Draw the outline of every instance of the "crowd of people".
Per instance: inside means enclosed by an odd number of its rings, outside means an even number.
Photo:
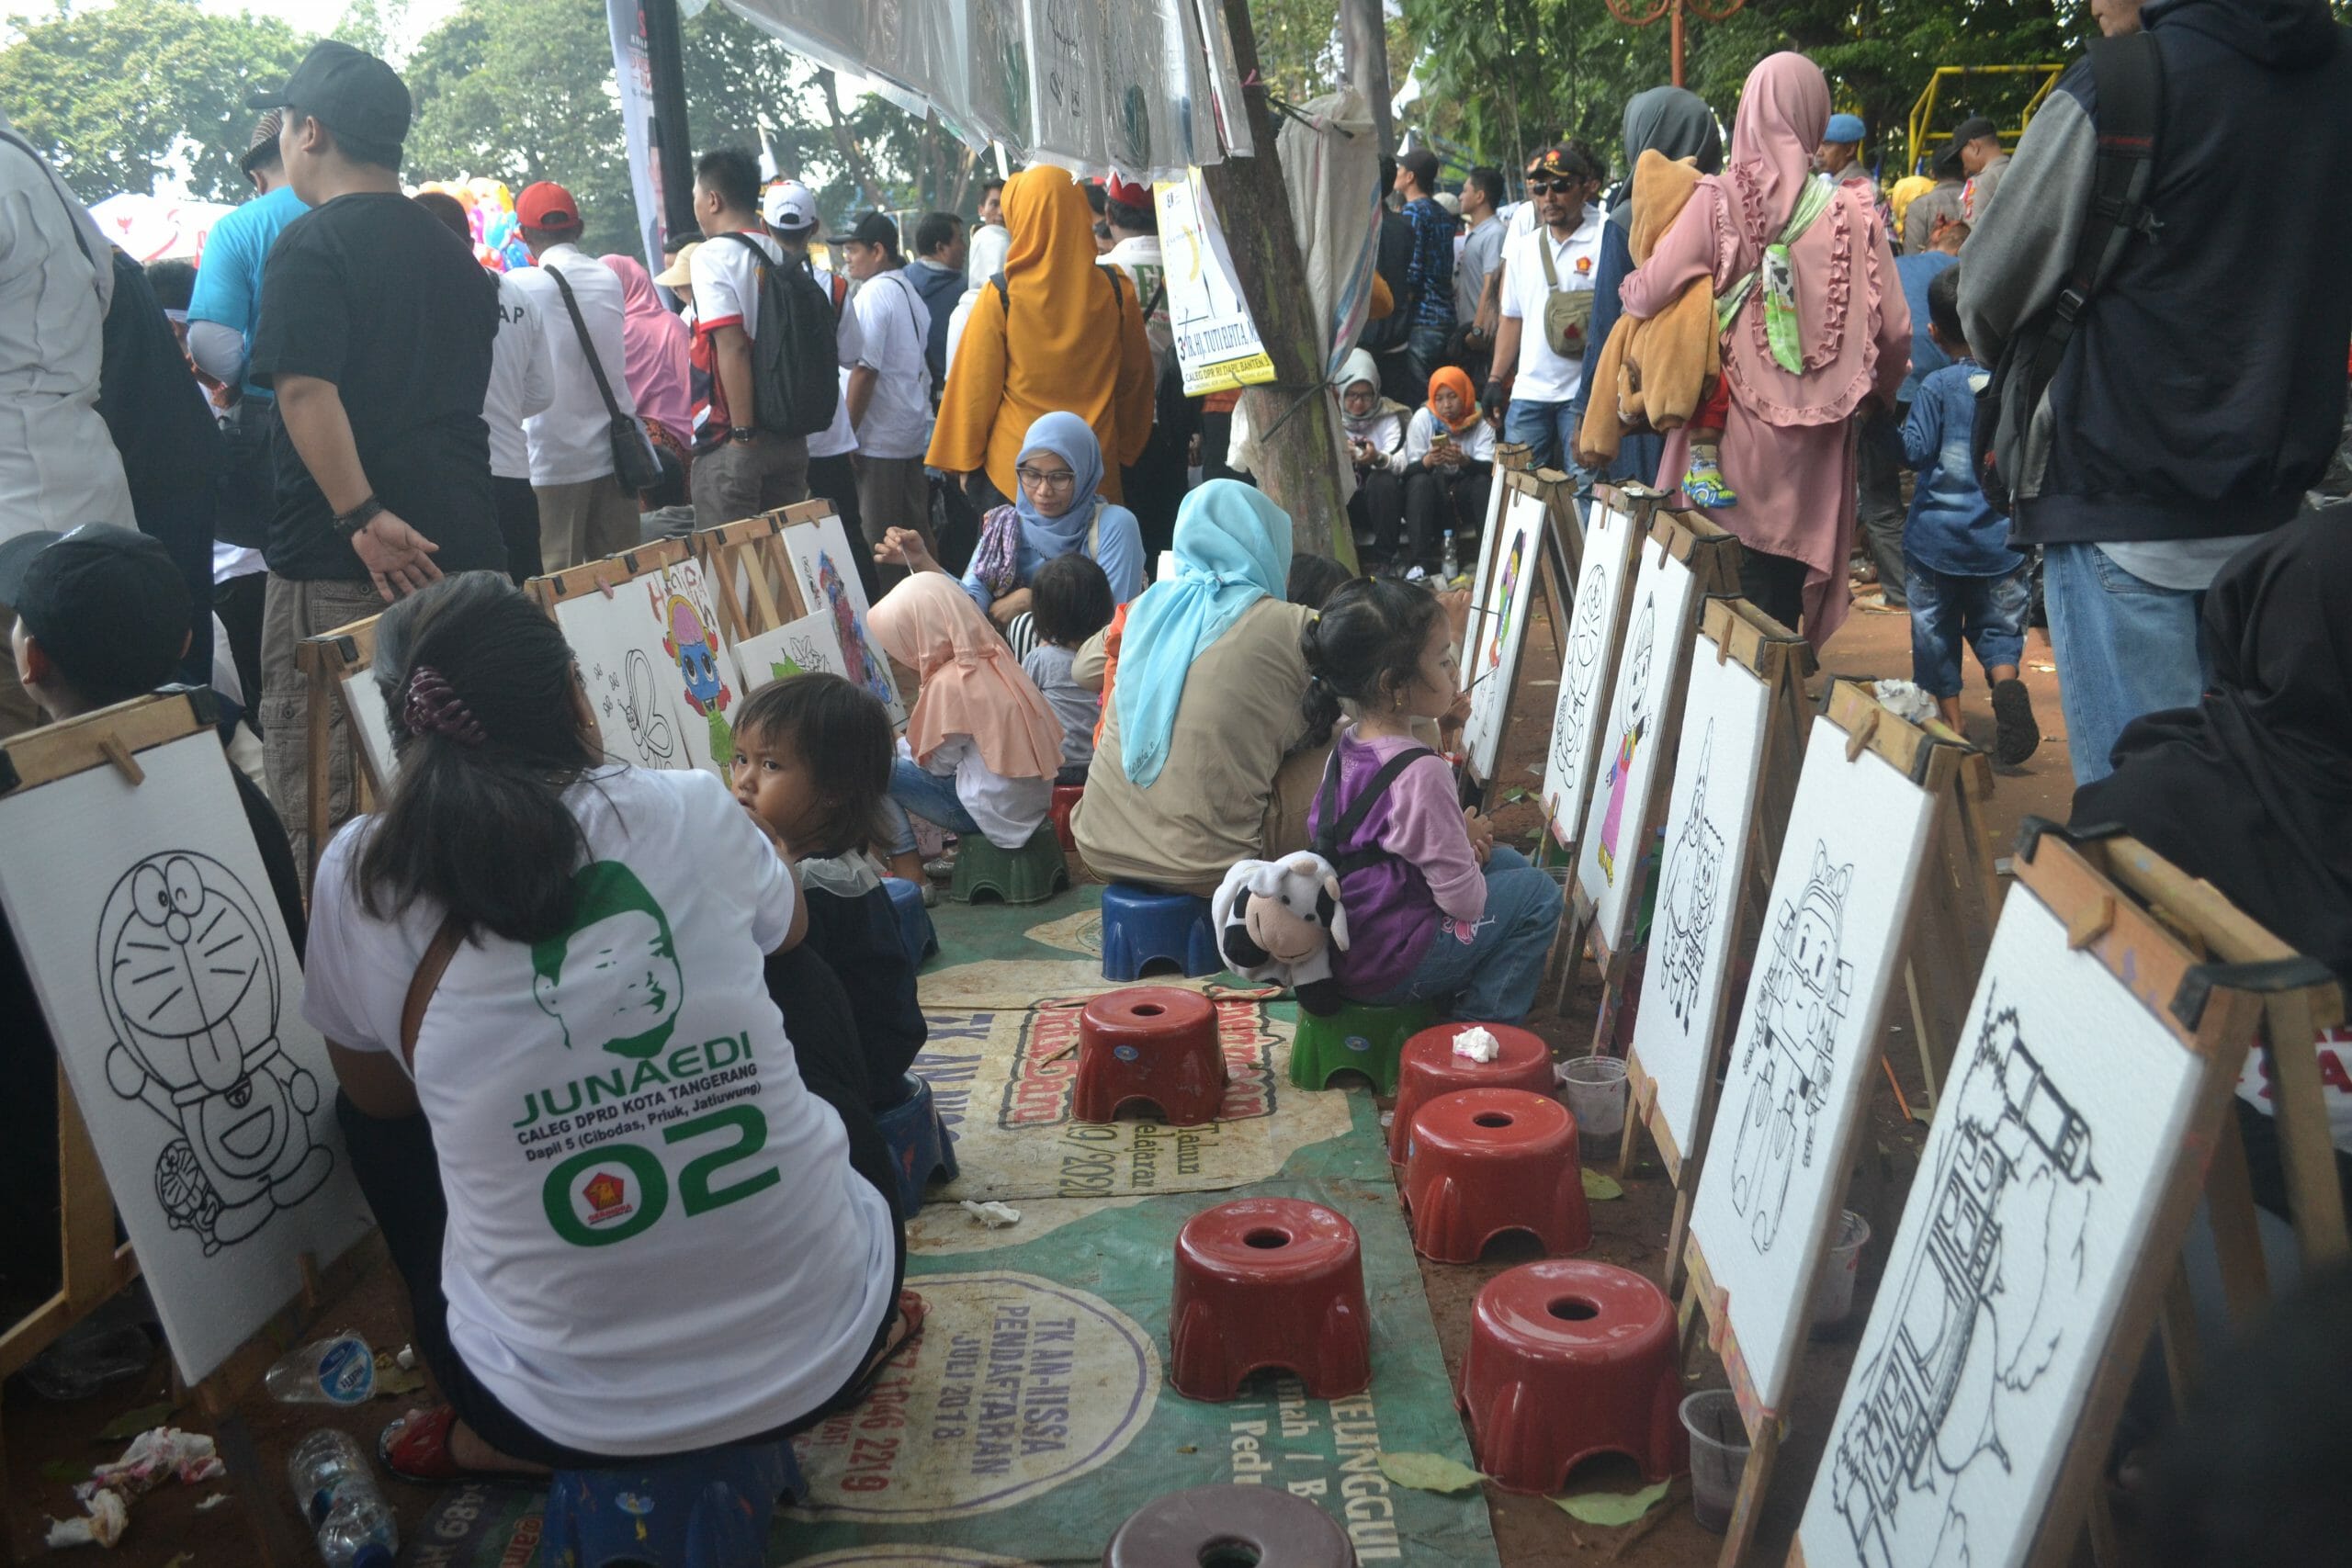
[[[1329,388],[1355,480],[1347,519],[1371,573],[1293,549],[1293,519],[1227,461],[1220,410],[1183,398],[1150,192],[1039,165],[984,185],[976,217],[865,213],[829,235],[811,190],[726,147],[695,163],[695,234],[673,235],[662,266],[582,249],[588,216],[560,183],[532,183],[514,204],[529,266],[486,272],[455,199],[401,188],[410,94],[382,60],[329,41],[266,92],[243,162],[255,196],[217,226],[198,268],[130,265],[30,145],[0,134],[0,730],[67,718],[178,679],[214,685],[266,787],[240,789],[307,970],[305,1012],[332,1043],[345,1141],[416,1309],[416,1342],[447,1403],[397,1423],[385,1450],[403,1473],[443,1477],[685,1451],[797,1431],[853,1398],[921,1324],[875,1115],[895,1104],[925,1031],[885,878],[932,887],[942,837],[1020,850],[1044,829],[1057,785],[1083,786],[1069,829],[1099,878],[1206,896],[1237,862],[1315,847],[1344,869],[1346,994],[1509,1023],[1527,1015],[1561,915],[1561,888],[1461,805],[1448,760],[1467,714],[1455,663],[1466,607],[1450,588],[1506,460],[1657,488],[1739,537],[1747,597],[1819,647],[1846,618],[1858,546],[1886,604],[1910,612],[1916,681],[1958,726],[1964,645],[1983,668],[2004,763],[2040,742],[2018,666],[2039,582],[2056,653],[2074,769],[2086,800],[2218,881],[2208,846],[2271,868],[2295,897],[2245,898],[2284,938],[2352,976],[2352,872],[2329,825],[2345,773],[2335,523],[2295,515],[2342,438],[2352,305],[2325,269],[2352,247],[2352,216],[2245,176],[2287,161],[2306,191],[2352,174],[2352,56],[2317,0],[2098,0],[2103,31],[2143,35],[2168,92],[2150,183],[2102,254],[2077,256],[2112,173],[2093,66],[2071,69],[2018,141],[1973,118],[1900,179],[1804,55],[1773,53],[1749,73],[1730,124],[1681,87],[1633,93],[1610,153],[1565,139],[1521,165],[1522,201],[1496,165],[1448,175],[1425,147],[1385,162],[1372,246],[1380,302]],[[729,780],[607,764],[563,640],[518,585],[664,534],[709,528],[817,496],[863,538],[873,642],[917,679],[901,739],[879,701],[846,680],[804,675],[747,695]],[[710,1057],[725,1043],[761,1085],[762,1175],[622,1219],[556,1206],[514,1130],[556,1111],[548,1061],[596,1051],[688,1072]],[[329,842],[310,843],[312,736],[301,641],[379,613],[375,656],[401,768],[379,809],[356,820],[349,745],[328,745]],[[2022,340],[2032,392],[1997,454],[2007,505],[1986,499],[1984,412]],[[2212,839],[2199,801],[2261,799],[2296,839],[2282,857],[2250,829]],[[723,1251],[730,1287],[683,1317],[644,1279],[691,1276]],[[730,1210],[723,1238],[691,1224],[695,1203]]]

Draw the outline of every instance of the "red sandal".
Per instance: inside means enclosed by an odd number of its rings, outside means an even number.
[[[378,1457],[388,1472],[405,1481],[422,1484],[446,1484],[462,1482],[529,1480],[526,1475],[474,1470],[458,1465],[451,1454],[450,1434],[458,1418],[453,1406],[444,1404],[426,1410],[413,1410],[390,1422],[380,1431],[377,1445]]]

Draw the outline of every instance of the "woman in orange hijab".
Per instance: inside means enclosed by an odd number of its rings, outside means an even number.
[[[933,468],[967,476],[982,474],[994,495],[973,494],[983,512],[1018,495],[1016,470],[1023,435],[1039,415],[1058,411],[1075,412],[1093,429],[1104,458],[1103,497],[1123,500],[1119,469],[1141,457],[1153,423],[1154,370],[1140,307],[1132,286],[1118,269],[1097,265],[1091,211],[1080,187],[1061,169],[1040,164],[1013,175],[1001,195],[1004,216],[1012,236],[1003,272],[1004,288],[981,287],[946,378],[927,462]]]
[[[1012,656],[1010,647],[956,580],[935,570],[908,576],[871,607],[866,623],[875,644],[895,661],[916,669],[922,683],[906,728],[905,753],[895,762],[888,812],[893,830],[891,873],[927,887],[909,811],[952,833],[982,835],[1001,849],[1014,850],[1025,844],[1046,820],[1062,756],[1063,730],[1057,716]]]
[[[1400,457],[1405,466],[1404,510],[1412,558],[1394,563],[1400,571],[1418,562],[1435,576],[1441,566],[1443,533],[1451,529],[1458,542],[1476,536],[1484,525],[1490,486],[1495,435],[1482,418],[1469,378],[1461,367],[1448,366],[1432,374],[1427,403],[1414,412]]]

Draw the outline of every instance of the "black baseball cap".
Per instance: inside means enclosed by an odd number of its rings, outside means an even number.
[[[900,242],[899,227],[888,215],[878,210],[870,210],[859,217],[845,239],[857,243],[883,247],[894,253],[899,251]]]
[[[289,79],[281,85],[255,89],[247,96],[248,107],[262,110],[297,106],[334,133],[379,147],[403,144],[413,117],[413,97],[396,72],[385,62],[349,45],[330,39],[314,44]]]
[[[175,671],[193,626],[189,588],[162,541],[117,525],[90,524],[62,534],[48,531],[25,534],[0,544],[0,603],[8,605],[69,682],[86,698],[107,701],[122,700],[164,684]]]
[[[1997,130],[1994,122],[1988,118],[1978,116],[1964,119],[1953,131],[1952,144],[1955,149],[1983,138],[1997,136]]]

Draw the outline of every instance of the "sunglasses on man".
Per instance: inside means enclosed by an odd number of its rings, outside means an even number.
[[[1577,188],[1579,182],[1572,179],[1529,179],[1527,188],[1531,196],[1539,197],[1559,193],[1568,193]]]

